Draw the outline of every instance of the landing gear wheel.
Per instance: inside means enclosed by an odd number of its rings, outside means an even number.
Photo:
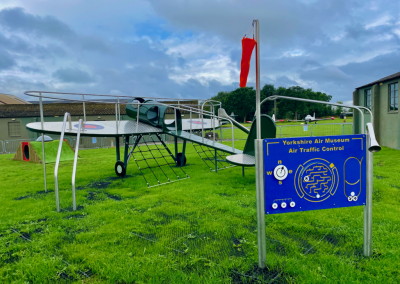
[[[120,177],[124,177],[126,173],[126,171],[125,164],[121,161],[117,161],[115,165],[115,171],[116,175]]]
[[[187,160],[185,155],[184,160],[183,165],[181,165],[181,159],[183,155],[182,153],[178,153],[177,156],[177,166],[185,166],[186,164],[186,162]]]

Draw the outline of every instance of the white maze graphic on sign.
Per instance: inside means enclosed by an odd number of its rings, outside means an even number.
[[[303,164],[299,166],[296,172],[295,179],[295,187],[297,192],[300,197],[313,202],[320,202],[326,200],[329,196],[334,195],[339,181],[338,173],[336,168],[334,164],[322,159],[312,159]]]

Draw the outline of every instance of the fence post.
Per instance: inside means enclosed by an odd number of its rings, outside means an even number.
[[[344,135],[344,124],[341,124],[341,134]]]
[[[6,152],[5,151],[4,146],[4,142],[2,141],[0,141],[0,153]]]

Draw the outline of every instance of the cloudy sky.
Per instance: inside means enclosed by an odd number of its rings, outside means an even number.
[[[400,71],[400,1],[390,0],[282,0],[278,1],[264,0],[239,1],[235,0],[203,0],[199,1],[169,0],[71,0],[65,1],[43,0],[1,0],[0,5],[0,93],[12,94],[25,98],[22,93],[28,90],[37,90],[186,98],[208,98],[220,91],[229,91],[238,87],[239,81],[241,50],[241,39],[251,28],[251,21],[257,17],[260,21],[261,47],[261,84],[270,83],[277,87],[298,85],[333,95],[333,101],[351,101],[354,88],[391,74]],[[254,86],[254,65],[252,65],[248,84]]]

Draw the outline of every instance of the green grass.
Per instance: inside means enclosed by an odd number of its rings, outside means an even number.
[[[45,142],[45,157],[46,163],[55,163],[56,161],[59,144],[60,140],[55,141]],[[73,161],[75,153],[66,143],[62,143],[62,151],[60,159],[60,161]],[[42,157],[42,143],[40,142],[31,142],[32,147],[34,148],[40,158]]]
[[[59,178],[61,213],[55,212],[53,165],[47,165],[48,193],[43,193],[43,165],[10,160],[14,155],[0,155],[0,170],[2,174],[0,197],[2,217],[0,221],[0,283],[247,283],[259,283],[263,279],[269,281],[276,277],[275,283],[398,283],[400,279],[400,180],[399,151],[386,148],[374,155],[373,257],[366,259],[362,255],[363,208],[357,207],[266,216],[267,248],[267,269],[265,273],[257,270],[257,254],[255,180],[254,168],[246,168],[246,175],[242,178],[240,166],[212,173],[194,150],[192,144],[187,145],[187,166],[183,169],[191,178],[161,186],[148,188],[135,162],[130,160],[127,179],[114,178],[115,149],[80,150],[77,178],[77,197],[78,211],[72,212],[71,184],[72,160],[60,163]],[[244,147],[244,141],[235,141],[235,147]],[[142,169],[144,161],[137,162]],[[153,178],[150,183],[158,183]]]
[[[298,123],[276,123],[277,131],[277,138],[292,137],[305,137],[316,136],[339,135],[344,135],[352,134],[352,130],[353,126],[350,124],[333,124],[328,121],[323,121],[316,124],[312,124],[304,125],[304,123],[296,122]],[[216,134],[217,132],[220,137],[222,132],[222,137],[224,140],[231,139],[232,135],[231,127],[225,126],[220,129],[222,130],[216,130]],[[247,139],[247,134],[238,128],[234,128],[234,135],[235,139]],[[251,124],[242,124],[250,129]]]

